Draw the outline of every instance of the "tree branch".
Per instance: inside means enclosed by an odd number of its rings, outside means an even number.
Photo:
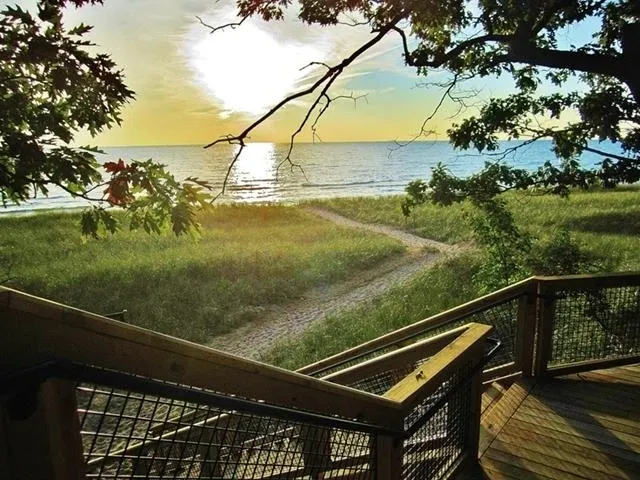
[[[242,17],[238,22],[232,22],[218,26],[213,26],[205,22],[199,15],[195,17],[199,22],[199,23],[210,30],[210,33],[214,33],[221,30],[228,28],[234,29],[242,25],[249,17],[247,16]]]
[[[400,15],[391,22],[378,30],[375,36],[370,39],[336,65],[328,66],[327,71],[309,87],[287,96],[252,123],[237,135],[227,135],[205,145],[205,150],[221,143],[236,144],[240,147],[229,164],[220,193],[214,197],[214,201],[221,195],[225,193],[232,170],[239,159],[242,152],[246,146],[246,141],[251,133],[283,107],[295,100],[313,93],[322,86],[321,90],[308,110],[298,128],[292,135],[290,144],[289,157],[292,150],[292,146],[295,138],[306,124],[312,112],[318,105],[321,99],[325,97],[329,88],[337,79],[343,71],[364,53],[381,41],[404,16]]]

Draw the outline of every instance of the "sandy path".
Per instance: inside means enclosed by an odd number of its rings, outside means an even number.
[[[231,353],[249,358],[257,358],[276,343],[288,337],[298,335],[316,321],[326,316],[364,304],[398,284],[405,282],[416,274],[433,265],[445,255],[450,255],[460,251],[458,247],[420,237],[386,226],[361,223],[319,208],[308,208],[308,212],[343,226],[368,230],[394,238],[405,244],[408,249],[404,256],[387,261],[344,282],[328,286],[316,287],[305,294],[302,298],[284,306],[268,306],[261,320],[252,322],[229,333],[212,339],[209,346]]]

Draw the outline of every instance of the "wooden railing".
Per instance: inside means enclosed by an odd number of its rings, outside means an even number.
[[[499,338],[504,345],[503,354],[485,369],[483,376],[484,384],[503,378],[522,376],[560,375],[568,372],[640,361],[640,273],[627,273],[552,277],[533,277],[387,334],[300,369],[299,373],[332,379],[334,372],[347,371],[376,357],[400,350],[424,339],[435,338],[441,333],[471,321],[492,325],[494,329],[493,335]],[[593,346],[598,340],[609,345]],[[614,343],[620,344],[617,352]],[[590,333],[597,335],[596,341]]]
[[[117,477],[121,468],[140,476],[203,478],[316,478],[322,471],[341,478],[446,479],[476,457],[482,383],[508,377],[556,375],[640,362],[640,273],[559,277],[534,277],[386,335],[294,372],[245,359],[0,287],[0,478],[99,478],[105,472]],[[503,351],[484,366],[487,337],[496,337],[503,345]],[[73,364],[46,377],[31,367],[62,361]],[[124,441],[121,430],[132,426]],[[283,457],[292,465],[282,467]]]
[[[405,456],[406,419],[419,417],[436,392],[442,398],[443,389],[454,387],[448,375],[462,363],[480,363],[484,341],[491,327],[471,324],[390,354],[358,367],[361,377],[372,364],[378,369],[401,364],[411,381],[401,376],[388,385],[390,391],[377,395],[343,385],[247,360],[2,287],[0,291],[0,400],[0,478],[48,478],[52,479],[118,477],[252,478],[306,478],[326,471],[341,478],[415,478],[406,472],[407,465],[424,465],[430,453],[439,450],[427,442],[416,442],[422,455]],[[465,446],[451,462],[473,457]],[[467,403],[476,405],[480,393],[474,389],[475,400]],[[457,442],[465,443],[466,431]],[[157,435],[149,434],[161,424]],[[468,379],[479,378],[476,371]]]

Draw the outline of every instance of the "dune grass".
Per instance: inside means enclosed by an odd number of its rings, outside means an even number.
[[[480,251],[453,258],[416,277],[410,282],[394,289],[364,306],[323,319],[298,338],[279,345],[265,355],[264,360],[283,367],[294,369],[334,354],[406,325],[461,304],[479,296],[480,292],[473,282],[473,277],[481,261]],[[514,193],[507,196],[519,224],[539,238],[545,238],[562,228],[567,229],[588,250],[604,259],[617,270],[640,270],[640,188],[622,188],[611,191],[573,192],[568,199],[551,196],[534,196]],[[441,207],[426,205],[417,208],[411,218],[405,219],[400,211],[401,196],[371,198],[341,198],[313,201],[314,205],[323,207],[359,221],[392,225],[426,237],[452,243],[471,240],[472,236],[464,215],[472,211],[470,204]]]
[[[450,259],[423,273],[416,276],[412,281],[394,288],[385,294],[360,307],[324,318],[321,322],[315,324],[300,336],[277,345],[262,358],[263,361],[289,369],[295,369],[340,352],[374,338],[473,299],[477,296],[477,292],[471,282],[461,282],[460,278],[470,278],[476,271],[478,258],[471,253]]]
[[[560,229],[567,229],[587,250],[611,260],[618,270],[640,270],[640,187],[627,187],[613,190],[575,191],[567,198],[548,195],[535,195],[511,192],[506,196],[519,225],[540,238],[548,237]],[[340,198],[317,201],[313,203],[351,218],[366,222],[392,225],[428,238],[452,243],[471,240],[472,234],[464,216],[474,211],[473,207],[467,203],[445,207],[426,205],[418,207],[408,219],[403,216],[400,207],[402,196],[371,198]]]
[[[100,240],[83,241],[80,235],[78,213],[54,213],[0,218],[0,255],[4,262],[0,275],[12,264],[9,286],[97,313],[105,313],[128,309],[127,319],[132,323],[194,341],[202,342],[259,316],[265,305],[283,303],[314,286],[335,282],[403,251],[403,246],[388,238],[339,227],[314,217],[293,206],[218,206],[202,218],[203,230],[200,240],[169,235],[151,236],[141,232],[123,231]]]

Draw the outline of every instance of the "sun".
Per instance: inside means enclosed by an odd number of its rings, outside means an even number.
[[[197,76],[199,82],[221,107],[221,116],[227,116],[232,113],[262,114],[298,87],[305,78],[311,73],[310,69],[300,70],[312,61],[321,61],[324,57],[322,51],[312,45],[293,42],[289,39],[279,38],[255,24],[245,23],[239,28],[219,31],[202,37],[192,44],[189,54],[189,61]]]

